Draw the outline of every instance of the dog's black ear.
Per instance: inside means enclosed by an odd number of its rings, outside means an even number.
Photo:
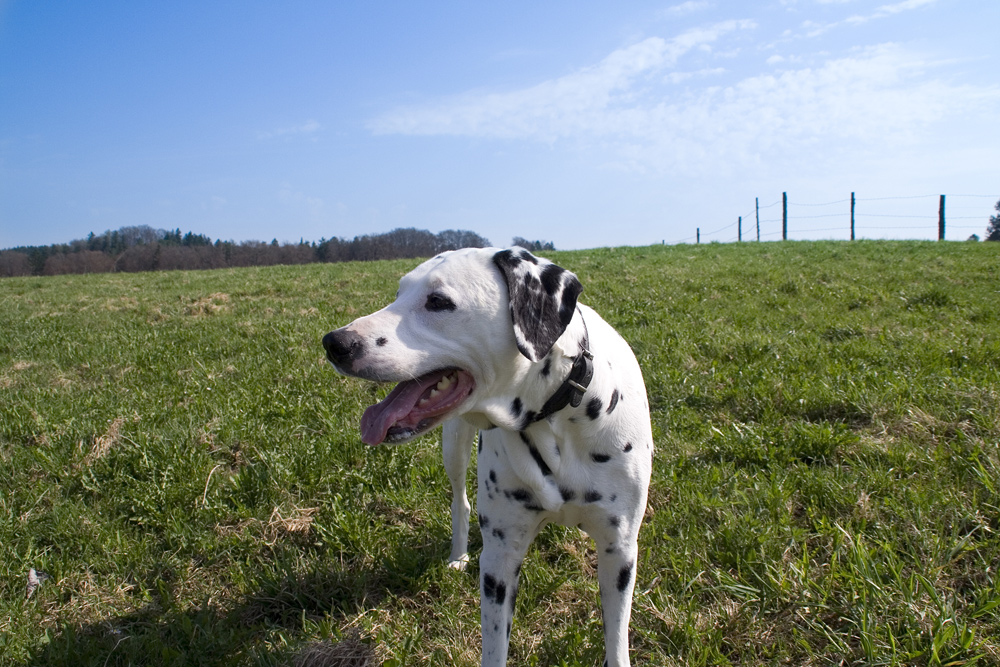
[[[545,357],[572,320],[582,286],[576,275],[544,259],[538,258],[520,247],[497,252],[492,259],[506,281],[509,294],[509,305],[517,347],[524,356],[533,361],[539,361]]]

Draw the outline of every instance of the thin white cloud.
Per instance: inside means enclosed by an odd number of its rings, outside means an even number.
[[[661,15],[666,18],[675,18],[685,16],[706,10],[712,7],[712,3],[706,0],[690,0],[680,4],[671,6],[661,11]]]
[[[958,86],[924,76],[935,64],[890,43],[861,50],[849,57],[830,60],[819,67],[790,70],[774,75],[752,76],[726,88],[711,88],[690,99],[633,109],[628,115],[632,125],[622,124],[620,152],[625,166],[673,171],[714,170],[723,165],[746,165],[801,152],[803,147],[823,145],[826,154],[851,146],[855,148],[886,149],[920,140],[925,130],[935,122],[984,110],[1000,101],[1000,87]]]
[[[676,84],[693,79],[697,79],[710,76],[715,76],[723,74],[727,71],[723,68],[705,68],[700,70],[688,72],[671,72],[664,77],[664,81],[672,84]]]
[[[298,135],[313,135],[321,129],[322,125],[315,120],[311,119],[296,125],[288,126],[265,132],[258,132],[258,139],[264,140],[282,137]]]
[[[883,5],[877,8],[872,14],[865,16],[854,16],[847,19],[847,23],[863,23],[871,20],[885,17],[916,9],[935,3],[938,0],[905,0],[902,2],[891,4]]]
[[[548,141],[594,131],[614,116],[616,107],[627,103],[636,92],[637,82],[674,65],[683,55],[717,40],[727,33],[754,27],[753,21],[727,21],[710,27],[690,30],[670,40],[652,37],[631,46],[614,51],[595,66],[585,68],[563,77],[511,92],[468,93],[439,103],[418,107],[404,107],[389,112],[371,121],[368,127],[377,134],[448,135],[492,137],[528,137]]]
[[[808,38],[816,37],[844,25],[859,25],[934,4],[938,0],[905,0],[901,2],[879,6],[872,12],[868,14],[855,14],[841,21],[822,23],[809,20],[804,21],[801,26],[804,31],[804,36]],[[837,0],[827,0],[828,3]]]
[[[278,193],[278,197],[281,202],[292,207],[307,210],[312,216],[317,216],[323,211],[325,204],[324,199],[309,196],[299,191],[293,189],[291,185],[284,183]]]
[[[614,52],[596,65],[542,84],[506,93],[470,93],[423,107],[397,109],[371,122],[371,129],[380,134],[469,136],[480,138],[504,138],[549,142],[569,140],[610,150],[610,164],[629,169],[688,173],[751,165],[787,154],[803,154],[802,147],[822,146],[825,153],[840,151],[845,146],[888,149],[916,141],[931,124],[997,106],[1000,101],[1000,86],[980,87],[953,84],[929,74],[941,65],[893,43],[860,49],[846,57],[829,59],[816,65],[747,77],[733,84],[678,92],[670,86],[672,72],[665,72],[684,55],[746,25],[733,23],[685,33],[671,40],[653,38]]]

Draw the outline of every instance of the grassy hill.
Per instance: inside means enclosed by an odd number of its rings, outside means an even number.
[[[368,448],[358,441],[359,414],[387,389],[340,377],[324,362],[321,335],[392,300],[398,278],[417,260],[210,271],[4,279],[0,287],[0,663],[12,665],[280,665],[323,652],[371,649],[384,665],[475,665],[479,659],[478,569],[463,573],[447,570],[449,488],[434,438],[393,448]],[[584,297],[630,340],[644,369],[657,446],[647,522],[642,532],[632,628],[633,665],[999,664],[1000,653],[1000,244],[884,242],[655,246],[548,254],[583,279]],[[593,545],[578,530],[549,526],[537,539],[524,566],[512,640],[512,665],[599,665],[603,650]],[[30,567],[45,574],[30,598],[25,594]],[[474,526],[472,555],[482,544]]]

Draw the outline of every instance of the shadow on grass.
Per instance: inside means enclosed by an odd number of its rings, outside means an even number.
[[[151,602],[136,612],[110,617],[95,623],[63,624],[56,630],[49,630],[23,666],[202,665],[292,665],[315,653],[316,644],[296,641],[307,620],[315,622],[330,619],[332,629],[339,625],[338,621],[380,604],[387,597],[411,597],[423,590],[425,573],[444,559],[438,549],[423,549],[405,543],[379,565],[358,572],[340,568],[334,560],[313,562],[311,568],[302,572],[278,565],[253,584],[254,591],[222,606],[209,598],[200,604],[178,605],[169,584],[165,584],[159,572],[149,574]],[[343,662],[313,662],[311,657],[306,661],[314,665],[339,665]],[[358,655],[358,640],[354,638],[353,652]],[[337,655],[336,649],[316,654]],[[324,640],[324,649],[334,645]],[[368,665],[364,660],[351,665]]]

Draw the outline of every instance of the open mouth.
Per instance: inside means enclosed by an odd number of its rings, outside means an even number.
[[[475,387],[475,381],[469,373],[459,369],[451,368],[434,371],[418,378],[399,383],[383,401],[366,409],[361,421],[362,442],[371,445],[405,442],[433,428],[442,421],[469,396]]]

